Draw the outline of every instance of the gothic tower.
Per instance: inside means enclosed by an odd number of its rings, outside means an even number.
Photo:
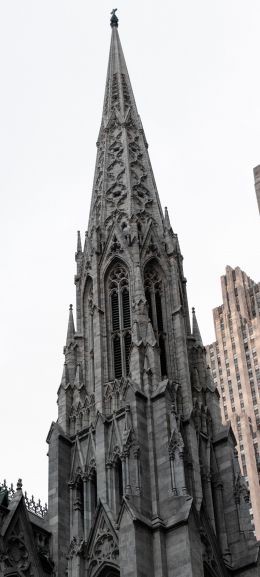
[[[162,211],[148,152],[148,146],[135,101],[118,33],[118,21],[114,9],[111,20],[112,34],[101,126],[97,144],[97,156],[88,229],[83,249],[79,233],[76,256],[76,319],[70,306],[63,375],[58,392],[58,422],[52,424],[48,437],[49,449],[49,529],[53,534],[52,551],[57,577],[154,577],[209,576],[222,577],[232,574],[247,576],[259,575],[258,547],[251,528],[248,509],[249,494],[240,473],[232,428],[221,424],[219,397],[206,364],[206,356],[194,310],[191,330],[182,258],[177,236],[172,229],[167,210]]]

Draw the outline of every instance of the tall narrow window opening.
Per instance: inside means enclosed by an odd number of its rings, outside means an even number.
[[[110,297],[110,329],[112,349],[113,365],[113,374],[115,378],[119,378],[122,376],[127,376],[129,372],[129,358],[131,343],[131,314],[130,307],[129,284],[128,274],[126,269],[121,262],[117,262],[111,271],[108,280]]]
[[[118,513],[120,509],[123,497],[123,476],[122,463],[120,459],[121,458],[118,458],[115,465],[115,492],[116,508],[116,512]]]
[[[95,470],[92,474],[90,481],[91,485],[91,495],[92,511],[93,516],[97,506],[97,482],[96,473]]]
[[[117,333],[113,338],[113,342],[114,362],[114,368],[115,378],[120,378],[122,375],[122,367],[121,346],[121,342],[120,337]]]
[[[167,375],[167,365],[166,358],[165,339],[166,335],[164,331],[163,306],[162,307],[163,288],[162,281],[156,269],[153,265],[150,265],[146,268],[144,278],[145,294],[148,306],[148,312],[160,350],[161,374],[162,378]]]

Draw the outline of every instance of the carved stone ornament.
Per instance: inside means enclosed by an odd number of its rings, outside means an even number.
[[[184,448],[184,444],[183,439],[181,433],[177,430],[176,429],[172,432],[168,447],[170,460],[175,458],[176,451],[177,452],[181,455],[183,454]]]
[[[114,235],[112,241],[111,246],[110,244],[110,249],[109,254],[113,255],[115,254],[122,253],[123,251],[123,249],[121,245],[116,236],[117,235]]]
[[[241,474],[240,467],[238,461],[238,453],[237,449],[234,449],[234,487],[233,492],[234,490],[234,496],[236,504],[240,504],[241,500],[242,497],[246,503],[250,503],[250,493],[247,486],[245,479]]]
[[[101,529],[99,532],[96,539],[89,563],[89,571],[88,575],[91,576],[92,572],[98,568],[104,561],[109,561],[114,563],[118,563],[119,553],[118,545],[114,537],[106,527],[105,527],[103,531]]]
[[[160,257],[160,253],[158,247],[155,243],[153,237],[151,237],[150,240],[149,244],[146,251],[147,256],[149,254],[153,254],[155,256]]]
[[[203,546],[203,560],[205,564],[215,571],[217,569],[217,565],[216,563],[213,549],[207,534],[204,528],[205,527],[200,527],[200,533],[201,539]]]
[[[240,471],[235,478],[234,489],[234,495],[236,504],[240,503],[241,498],[243,498],[245,502],[249,503],[250,501],[250,494],[246,484],[245,478],[241,475]]]
[[[30,561],[29,554],[22,538],[23,537],[16,535],[18,536],[11,536],[8,541],[7,546],[7,554],[9,558],[19,570],[23,571],[27,571],[29,568],[31,563]]]
[[[114,410],[118,410],[123,404],[127,390],[129,386],[129,380],[123,377],[119,378],[121,379],[116,379],[112,381],[105,384],[104,389],[104,398],[106,410],[106,414],[111,414]]]
[[[67,559],[71,559],[75,556],[78,555],[83,555],[84,553],[84,540],[82,539],[76,539],[76,537],[74,536],[71,541],[68,552],[67,557]]]

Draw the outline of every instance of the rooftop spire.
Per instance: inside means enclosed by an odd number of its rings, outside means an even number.
[[[138,215],[142,215],[143,222],[152,219],[163,231],[164,219],[147,150],[148,146],[138,112],[126,64],[118,32],[118,19],[114,8],[111,19],[111,40],[108,65],[104,100],[101,125],[97,144],[98,148],[89,221],[89,232],[90,238],[95,228],[99,227],[104,240],[113,224],[117,221],[121,227],[123,217],[129,222],[137,219]]]
[[[74,320],[73,315],[73,308],[72,304],[70,304],[69,311],[69,315],[68,328],[67,333],[66,346],[68,346],[73,339],[75,334]]]
[[[165,226],[167,230],[171,230],[171,226],[169,216],[167,207],[165,207],[165,213],[164,217],[165,221]]]
[[[77,253],[81,253],[82,252],[82,248],[81,237],[80,231],[77,231]]]
[[[196,339],[197,343],[203,346],[203,342],[201,336],[197,320],[194,307],[192,307],[192,336]]]

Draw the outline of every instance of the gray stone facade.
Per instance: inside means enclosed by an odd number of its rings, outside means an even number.
[[[79,234],[76,256],[76,327],[70,306],[64,369],[58,395],[58,422],[52,425],[49,435],[49,523],[54,536],[53,557],[58,577],[63,576],[68,565],[68,577],[119,575],[123,577],[164,577],[244,575],[256,575],[259,552],[250,521],[248,495],[240,471],[235,448],[236,442],[231,426],[222,426],[218,391],[207,368],[206,355],[194,311],[191,331],[182,258],[177,236],[172,229],[167,211],[162,212],[148,153],[148,146],[135,102],[118,34],[116,17],[114,17],[102,120],[97,145],[97,157],[88,230],[83,250]]]
[[[76,255],[76,324],[70,307],[63,374],[58,393],[58,421],[52,424],[48,435],[49,453],[49,510],[44,522],[51,539],[50,555],[54,564],[54,577],[225,577],[233,574],[246,577],[259,576],[259,550],[250,521],[248,499],[236,456],[236,443],[231,426],[222,426],[218,391],[207,368],[206,357],[194,310],[191,330],[182,258],[177,236],[172,229],[167,211],[162,212],[148,153],[148,146],[135,102],[118,34],[116,14],[113,10],[111,44],[101,126],[97,144],[97,157],[88,230],[83,249],[79,234]],[[4,576],[36,577],[45,575],[35,561],[31,573],[10,572],[4,559],[2,563]],[[8,534],[0,542],[2,554],[8,556]],[[30,550],[31,559],[37,559],[37,551]]]

